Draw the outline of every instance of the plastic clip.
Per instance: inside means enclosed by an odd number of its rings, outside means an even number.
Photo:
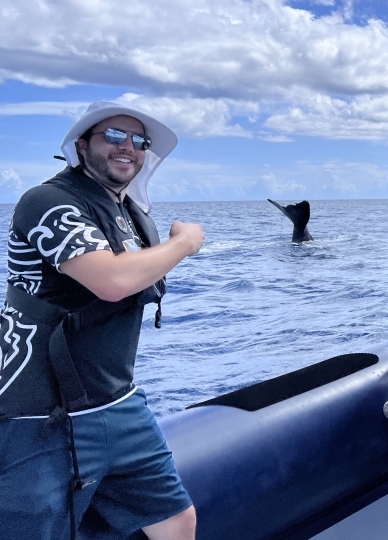
[[[162,303],[158,302],[158,308],[156,312],[155,313],[155,328],[160,329],[161,327],[161,321],[162,317],[161,304]]]

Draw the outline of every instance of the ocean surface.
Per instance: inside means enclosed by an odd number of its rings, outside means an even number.
[[[202,223],[206,236],[205,245],[198,255],[184,260],[168,276],[168,293],[162,303],[163,315],[162,328],[157,330],[153,327],[155,306],[147,306],[135,372],[136,382],[146,390],[150,407],[159,418],[180,410],[186,406],[341,354],[356,352],[367,352],[369,347],[388,340],[388,200],[343,200],[339,201],[310,201],[311,217],[308,228],[315,241],[296,245],[291,242],[293,225],[280,211],[266,201],[226,202],[155,203],[152,214],[163,240],[167,239],[170,225],[174,220]],[[13,205],[0,205],[0,296],[3,301],[5,290],[8,224],[13,210]],[[285,205],[291,201],[277,201]]]

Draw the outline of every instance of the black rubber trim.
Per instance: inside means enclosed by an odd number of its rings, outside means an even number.
[[[354,353],[337,356],[318,363],[272,379],[260,382],[244,388],[186,407],[187,409],[211,405],[224,405],[252,412],[285,400],[335,381],[378,363],[378,355],[367,353]]]
[[[312,538],[348,517],[357,512],[388,494],[388,472],[385,472],[376,479],[345,496],[328,506],[323,508],[302,520],[286,528],[271,535],[265,537],[265,540],[308,540]]]

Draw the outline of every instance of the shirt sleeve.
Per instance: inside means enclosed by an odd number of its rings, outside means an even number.
[[[27,241],[29,245],[36,249],[47,262],[59,270],[59,265],[67,260],[85,253],[101,250],[111,250],[108,240],[103,233],[93,221],[85,205],[71,194],[59,189],[50,189],[40,190],[36,188],[29,191],[25,197],[21,199],[15,210],[13,221],[13,231],[18,231]]]

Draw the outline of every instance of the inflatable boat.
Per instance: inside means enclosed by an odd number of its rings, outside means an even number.
[[[195,504],[198,519],[197,540],[303,540],[313,538],[317,540],[386,540],[388,536],[388,346],[380,346],[366,353],[355,353],[334,357],[311,366],[191,406],[186,410],[162,420],[160,426],[173,453],[178,471]],[[101,525],[97,516],[89,516],[81,526],[76,540],[91,540]],[[142,533],[129,538],[146,538]]]

